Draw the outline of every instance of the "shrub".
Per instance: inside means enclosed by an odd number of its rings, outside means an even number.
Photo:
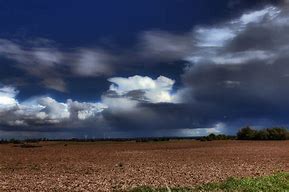
[[[14,139],[10,139],[9,142],[10,143],[17,144],[21,144],[22,142],[22,141]]]
[[[207,135],[209,136],[202,137],[201,136],[200,141],[207,141],[222,140],[226,140],[235,139],[235,137],[233,136],[228,136],[223,134],[217,135],[216,135],[212,133],[213,134]]]

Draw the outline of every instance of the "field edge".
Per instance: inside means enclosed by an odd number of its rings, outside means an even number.
[[[259,177],[253,177],[239,178],[229,177],[226,181],[218,183],[211,183],[205,184],[190,188],[172,188],[168,187],[164,188],[154,188],[147,186],[143,186],[127,190],[126,192],[199,192],[212,191],[210,192],[219,191],[244,191],[248,192],[263,191],[289,191],[289,172],[281,172],[272,175]]]

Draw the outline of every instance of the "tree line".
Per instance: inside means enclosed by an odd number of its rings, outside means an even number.
[[[289,139],[289,133],[288,129],[284,128],[275,127],[273,128],[268,128],[259,130],[253,129],[249,127],[246,127],[242,129],[237,133],[237,138],[240,140],[285,140]]]
[[[289,138],[289,132],[287,128],[278,127],[268,128],[257,130],[250,127],[246,127],[241,129],[237,132],[236,136],[229,136],[221,134],[222,135],[211,134],[207,136],[200,138],[201,141],[205,141],[222,140],[230,140],[234,139],[241,140],[288,140]]]
[[[140,142],[159,141],[163,141],[187,139],[198,139],[202,141],[225,140],[281,140],[288,140],[289,138],[289,132],[287,128],[277,127],[263,129],[257,130],[250,127],[246,127],[241,129],[237,132],[236,136],[231,136],[223,134],[211,134],[207,136],[198,138],[192,137],[167,137],[145,138],[140,138],[126,139],[122,138],[110,139],[79,139],[75,138],[69,139],[60,140],[62,139],[56,140],[50,140],[46,138],[34,139],[18,140],[14,139],[6,140],[4,139],[0,140],[0,144],[12,143],[15,144],[31,143],[35,143],[43,141],[64,141],[85,142],[106,141],[110,140],[111,141],[131,141]]]

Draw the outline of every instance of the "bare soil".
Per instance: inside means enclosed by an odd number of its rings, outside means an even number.
[[[266,175],[281,171],[289,171],[289,141],[214,141],[210,142],[190,141],[171,141],[167,142],[150,142],[146,143],[126,142],[105,142],[85,143],[63,142],[46,142],[38,143],[43,147],[32,147],[30,148],[16,147],[12,144],[6,144],[0,145],[0,191],[71,191],[104,191],[125,190],[133,187],[145,185],[157,187],[164,187],[168,186],[173,187],[189,187],[199,184],[221,181],[232,176],[238,177]]]

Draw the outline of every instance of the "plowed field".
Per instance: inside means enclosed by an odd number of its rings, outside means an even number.
[[[221,181],[231,176],[241,177],[248,176],[257,176],[270,174],[281,171],[289,171],[289,141],[214,141],[210,142],[190,141],[170,141],[168,142],[149,142],[145,143],[127,142],[98,142],[90,143],[58,142],[44,142],[38,143],[42,147],[30,148],[23,148],[10,144],[4,144],[0,145],[0,191],[97,191],[102,191],[125,190],[134,187],[144,185],[157,187],[176,186],[189,187],[198,184]]]

